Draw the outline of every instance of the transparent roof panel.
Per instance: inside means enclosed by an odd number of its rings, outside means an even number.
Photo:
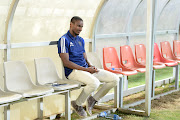
[[[132,11],[133,6],[137,4],[140,1],[138,0],[109,0],[105,6],[104,7],[101,13],[97,28],[97,33],[95,34],[108,34],[119,33],[126,32],[126,28],[127,22],[130,16],[129,16]]]
[[[108,39],[110,38],[104,39],[97,39],[96,46],[96,52],[98,55],[101,61],[102,64],[103,62],[103,48],[106,47],[115,47],[117,51],[119,57],[120,55],[120,46],[125,45],[126,45],[126,37],[122,37],[120,38],[114,38]]]
[[[9,7],[9,3],[10,5],[11,0],[0,0],[0,44],[3,44],[4,43],[3,39],[4,41],[4,37],[5,25],[5,21],[8,13]]]
[[[171,0],[167,5],[162,12],[162,14],[161,14],[157,23],[158,23],[157,26],[157,30],[176,30],[178,26],[179,22],[180,12],[180,0]]]
[[[146,31],[146,20],[147,12],[146,14],[147,5],[146,0],[143,0],[136,10],[133,17],[132,22],[131,32],[142,32]]]
[[[66,33],[68,31],[71,18],[76,15],[81,16],[84,21],[84,25],[83,30],[80,35],[85,38],[89,38],[89,35],[91,31],[91,27],[94,17],[97,8],[101,1],[102,0],[75,0],[77,1],[71,0],[20,0],[15,13],[12,30],[12,41],[13,43],[22,42],[28,42],[49,41],[57,41],[59,37]]]
[[[169,1],[170,0],[157,0],[156,3],[156,11],[155,15],[156,15],[155,19],[157,19],[160,15],[162,11],[165,6]]]

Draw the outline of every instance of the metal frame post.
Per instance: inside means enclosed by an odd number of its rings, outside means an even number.
[[[70,94],[69,89],[65,94],[65,120],[71,120],[71,107],[70,109],[71,105]]]
[[[125,74],[124,76],[124,89],[125,91],[128,90],[128,78]]]
[[[120,106],[118,107],[122,108],[123,106],[123,77],[121,77],[119,83],[119,91],[120,89],[119,96],[119,102]]]
[[[123,76],[121,77],[119,77],[119,82],[115,88],[114,89],[114,107],[119,108],[119,107],[122,108],[123,106]]]
[[[10,120],[10,105],[6,105],[8,106],[4,106],[4,120]]]
[[[146,54],[146,74],[145,72],[146,76],[145,78],[146,80],[145,97],[145,112],[147,116],[150,116],[151,108],[151,99],[152,83],[152,78],[153,62],[153,57],[154,43],[155,29],[154,31],[155,10],[156,0],[147,0],[147,30],[146,47],[147,45]]]
[[[153,70],[152,73],[152,90],[151,97],[153,98],[155,95],[155,70]]]
[[[17,6],[19,2],[19,0],[13,0],[11,3],[10,7],[6,21],[5,34],[4,42],[7,43],[7,48],[4,53],[5,53],[6,57],[5,56],[5,61],[9,61],[10,59],[10,53],[11,45],[10,47],[11,40],[11,36],[12,24],[14,16],[14,14],[16,10]]]
[[[179,65],[177,65],[176,67],[175,65],[175,70],[176,68],[175,73],[175,89],[178,90],[179,88]]]
[[[37,104],[38,106],[37,105],[38,111],[38,117],[39,119],[43,119],[43,98],[39,98],[37,102],[38,102]]]

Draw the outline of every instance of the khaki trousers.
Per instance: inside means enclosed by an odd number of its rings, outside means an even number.
[[[92,74],[88,72],[74,69],[68,77],[68,79],[69,79],[81,82],[85,84],[86,85],[82,91],[79,96],[76,100],[76,104],[80,106],[81,105],[82,105],[91,94],[93,92],[99,87],[100,83],[100,82],[104,83],[103,85],[97,92],[93,97],[96,101],[98,101],[109,92],[109,90],[116,86],[119,80],[119,77],[115,74],[111,72],[101,69],[99,69],[99,72]]]

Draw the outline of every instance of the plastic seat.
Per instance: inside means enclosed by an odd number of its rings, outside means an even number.
[[[76,88],[80,86],[79,84],[78,84],[74,81],[68,80],[66,79],[64,80],[59,77],[57,70],[53,61],[49,58],[37,58],[39,59],[35,59],[36,74],[37,80],[37,84],[44,85],[48,85],[48,86],[53,88],[55,90],[64,90]],[[56,84],[54,83],[58,84],[53,86],[52,84]]]
[[[135,46],[135,57],[136,55],[135,59],[136,57],[136,62],[138,62],[140,64],[145,65],[146,63],[146,49],[144,44],[138,44],[136,45]],[[153,62],[153,69],[161,69],[166,67],[165,64],[161,63]]]
[[[180,59],[176,58],[172,51],[170,44],[168,41],[165,41],[160,43],[161,47],[161,52],[164,58],[167,59],[173,60],[179,63],[180,63]]]
[[[159,48],[157,44],[158,43],[154,43],[154,57],[153,61],[156,62],[164,63],[165,65],[170,67],[178,65],[179,64],[175,61],[165,59],[162,55],[159,50]]]
[[[106,47],[108,48],[103,48],[103,65],[104,69],[114,73],[121,74],[128,76],[130,75],[134,75],[138,73],[136,70],[132,70],[125,67],[120,63],[117,53],[116,49],[113,47]],[[112,68],[117,68],[117,70],[112,70]],[[109,66],[107,65],[110,64]],[[118,70],[119,69],[121,70]]]
[[[40,86],[35,85],[32,81],[28,71],[27,68],[23,62],[19,61],[9,61],[11,62],[6,62],[4,63],[5,81],[5,89],[8,91],[16,92],[17,93],[22,94],[23,97],[30,97],[44,95],[52,92],[55,91],[51,88]]]
[[[121,64],[122,64],[126,67],[131,69],[136,70],[139,72],[144,73],[146,70],[145,66],[140,64],[135,61],[131,47],[127,45],[123,46],[120,46],[120,52]]]
[[[88,52],[87,55],[87,57],[89,61],[92,65],[96,66],[96,68],[103,69],[103,67],[101,63],[98,55],[94,52]]]
[[[180,59],[180,41],[176,40],[174,40],[173,43],[173,52],[176,58]]]
[[[2,104],[15,101],[20,99],[21,97],[22,99],[22,95],[9,92],[6,92],[1,89],[0,90],[0,104]]]

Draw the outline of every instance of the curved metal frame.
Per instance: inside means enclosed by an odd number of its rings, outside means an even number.
[[[179,36],[180,32],[179,34],[180,26],[180,15],[179,15],[177,23],[177,29],[176,27],[177,32],[176,36],[176,40],[179,40]]]
[[[155,21],[154,25],[155,34],[157,30],[157,25],[159,18],[163,11],[170,1],[171,0],[166,0],[168,1],[165,1],[163,6],[161,10],[160,11],[159,15],[156,16],[155,14],[155,20],[154,23]],[[156,42],[156,34],[154,37],[154,42]]]
[[[10,59],[10,48],[11,48],[10,44],[11,40],[11,36],[12,24],[15,11],[19,2],[19,0],[13,0],[10,5],[10,7],[6,21],[5,32],[5,37],[4,42],[7,43],[7,49],[5,51],[5,56],[6,54],[5,61],[9,61]]]
[[[139,3],[138,3],[133,7],[131,12],[130,15],[130,16],[127,23],[126,28],[126,33],[128,33],[129,34],[131,30],[130,27],[132,24],[132,20],[134,16],[134,14],[137,9],[143,0],[139,0]],[[129,45],[130,38],[130,34],[128,37],[127,35],[127,43],[125,44]]]
[[[102,5],[96,17],[95,28],[94,26],[93,32],[92,39],[93,37],[92,44],[92,51],[95,52],[96,51],[95,47],[96,49],[96,38],[97,28],[99,21],[102,11],[106,4],[107,4],[108,0],[105,0]]]

